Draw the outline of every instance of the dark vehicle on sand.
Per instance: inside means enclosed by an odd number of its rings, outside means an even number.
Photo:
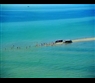
[[[65,40],[64,43],[72,43],[72,40]]]
[[[59,40],[55,41],[55,43],[62,43],[64,41],[62,40]]]

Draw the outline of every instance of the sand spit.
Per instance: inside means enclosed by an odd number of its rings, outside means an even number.
[[[77,39],[71,41],[73,42],[80,42],[87,41],[91,41],[95,40],[95,36],[94,38],[89,38]]]

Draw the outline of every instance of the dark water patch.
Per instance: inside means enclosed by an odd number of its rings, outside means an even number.
[[[52,11],[47,12],[43,11],[35,11],[37,12],[30,11],[32,12],[28,11],[1,11],[0,12],[2,12],[2,15],[0,17],[2,22],[13,22],[28,21],[32,21],[45,20],[49,20],[60,19],[75,18],[79,18],[83,17],[94,16],[94,14],[95,10],[93,9],[88,10],[90,9],[86,10],[76,10],[62,11],[56,11],[50,12]]]

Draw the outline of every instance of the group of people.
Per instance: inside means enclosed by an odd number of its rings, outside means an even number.
[[[47,46],[54,46],[56,44],[53,42],[49,43],[44,43],[36,44],[34,47]],[[18,50],[22,48],[19,46],[12,45],[10,49],[12,50],[13,49],[18,49]],[[25,49],[27,49],[31,48],[30,44],[29,46],[26,46]],[[7,48],[4,49],[7,50]]]
[[[44,46],[52,46],[56,43],[52,42],[50,43],[46,43],[36,44],[35,47]]]
[[[12,45],[10,48],[11,50],[14,49],[18,49],[18,50],[22,48],[19,46]],[[25,49],[31,48],[30,44],[29,46],[26,46]],[[4,49],[7,50],[7,48]]]

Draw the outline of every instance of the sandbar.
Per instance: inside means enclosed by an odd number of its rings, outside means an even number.
[[[72,40],[72,42],[80,42],[87,41],[91,41],[95,40],[95,37],[91,38],[85,38]]]

